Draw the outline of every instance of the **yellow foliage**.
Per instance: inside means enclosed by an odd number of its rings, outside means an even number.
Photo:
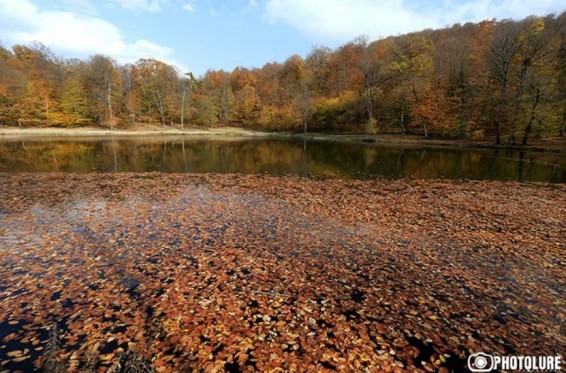
[[[258,120],[258,124],[264,127],[274,130],[291,130],[300,127],[300,120],[291,108],[281,108],[265,106],[260,109]]]

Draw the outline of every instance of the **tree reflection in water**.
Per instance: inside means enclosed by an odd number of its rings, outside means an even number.
[[[425,178],[486,179],[555,182],[566,182],[566,156],[554,153],[544,153],[454,148],[429,148],[410,146],[386,146],[374,144],[345,143],[325,141],[225,138],[215,139],[178,136],[180,137],[120,139],[116,138],[93,139],[21,140],[0,142],[0,172],[87,172],[94,171],[117,172],[152,172],[230,173],[314,176],[350,178],[399,178],[404,177]]]

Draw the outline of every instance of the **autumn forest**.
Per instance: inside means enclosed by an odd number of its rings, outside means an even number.
[[[5,44],[0,44],[0,373],[329,372],[447,373],[508,370],[503,358],[537,370],[557,371],[565,350],[566,228],[566,7],[553,0],[561,14],[461,24],[372,40],[362,35],[338,47],[317,46],[287,58],[287,46],[305,46],[296,23],[278,17],[276,28],[266,19],[271,5],[276,11],[306,2],[301,14],[327,11],[332,28],[347,18],[352,37],[358,17],[345,17],[341,11],[355,3],[358,16],[368,9],[392,9],[367,13],[374,32],[431,4],[413,1],[156,1],[0,1],[0,24]],[[231,71],[196,68],[206,59],[206,68],[235,60],[229,47],[239,56],[268,55],[264,40],[284,56],[261,67],[236,67]],[[481,10],[490,14],[530,14],[538,9],[527,2],[480,1]],[[456,12],[476,5],[470,1],[446,1],[420,16],[427,24],[443,24],[441,9]],[[184,55],[194,72],[151,57],[136,60],[144,49],[163,57]],[[88,30],[107,30],[98,44],[84,42]],[[96,50],[79,58],[61,57],[62,50]],[[141,19],[172,23],[178,28],[152,27]],[[262,37],[254,44],[244,37],[251,30]],[[190,52],[199,43],[206,46],[207,53]],[[248,42],[247,54],[233,40]],[[52,41],[52,45],[29,41],[33,38]],[[208,40],[203,33],[218,33]]]
[[[530,17],[520,21],[486,21],[476,24],[457,24],[449,28],[425,31],[371,41],[362,36],[333,50],[322,46],[314,47],[305,58],[295,55],[280,63],[269,63],[260,68],[237,67],[232,71],[210,70],[200,77],[178,71],[175,67],[153,59],[141,59],[133,64],[122,65],[102,53],[84,60],[59,58],[48,47],[38,43],[13,46],[12,51],[0,46],[0,125],[19,127],[72,127],[93,125],[111,128],[134,128],[139,124],[156,124],[178,128],[225,125],[270,131],[367,132],[372,133],[389,132],[418,134],[427,137],[459,138],[472,140],[493,139],[496,143],[525,144],[533,137],[565,135],[566,127],[566,12],[558,16]]]

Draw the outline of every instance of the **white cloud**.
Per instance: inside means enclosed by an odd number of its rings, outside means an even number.
[[[134,62],[140,58],[155,58],[175,65],[183,69],[182,64],[176,63],[172,57],[174,51],[170,48],[143,39],[132,42],[127,42],[120,31],[114,24],[95,17],[79,15],[71,12],[53,11],[42,11],[29,0],[12,1],[8,0],[0,0],[0,33],[4,43],[8,45],[21,44],[28,44],[34,41],[38,41],[57,52],[70,57],[86,57],[93,54],[100,53],[113,57],[120,63],[127,63]]]
[[[340,40],[353,37],[362,34],[366,34],[372,37],[384,36],[388,34],[403,32],[416,28],[422,28],[431,26],[431,20],[422,15],[416,14],[404,8],[400,1],[388,0],[384,1],[354,0],[345,1],[341,0],[313,0],[309,1],[297,0],[270,0],[266,5],[267,16],[272,20],[282,20],[317,37],[326,38],[332,40]]]
[[[188,4],[184,4],[182,7],[183,10],[189,12],[196,12],[196,10],[192,5],[187,3]]]
[[[73,12],[90,15],[96,15],[97,11],[95,5],[89,0],[60,0],[60,1],[64,7],[64,9]]]
[[[464,1],[460,3],[450,2],[446,2],[443,10],[445,13],[445,18],[449,23],[472,21],[478,21],[495,18],[500,19],[505,19],[509,18],[516,19],[521,19],[531,15],[545,15],[551,13],[558,13],[566,10],[566,7],[562,1],[552,0],[508,0],[504,1],[486,0],[479,0],[475,1]]]
[[[118,5],[124,9],[131,10],[138,10],[150,12],[159,12],[162,10],[161,5],[164,4],[169,4],[171,0],[110,0],[111,3]]]
[[[563,0],[512,0],[506,1],[484,0],[447,0],[435,6],[428,2],[421,3],[395,0],[268,0],[265,7],[265,17],[272,22],[282,21],[306,32],[320,41],[345,41],[362,34],[375,38],[425,29],[442,27],[455,23],[496,18],[522,18],[532,14],[542,15],[551,12],[559,12],[564,9]]]

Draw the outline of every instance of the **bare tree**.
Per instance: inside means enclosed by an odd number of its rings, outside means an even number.
[[[499,25],[495,32],[487,54],[487,61],[489,72],[489,77],[491,85],[495,87],[496,93],[491,105],[492,117],[495,124],[496,136],[496,144],[500,146],[502,132],[509,118],[509,93],[512,67],[512,63],[519,49],[519,39],[520,29],[517,24],[511,21],[506,21]]]
[[[528,137],[536,120],[545,88],[548,86],[549,79],[545,79],[545,74],[541,70],[547,69],[540,64],[550,55],[552,51],[548,46],[550,42],[555,35],[555,30],[551,27],[546,27],[544,20],[538,17],[530,17],[520,23],[519,45],[517,54],[519,61],[519,68],[515,90],[514,107],[509,142],[514,145],[518,126],[526,118],[527,122],[525,127],[522,145],[527,145]]]

